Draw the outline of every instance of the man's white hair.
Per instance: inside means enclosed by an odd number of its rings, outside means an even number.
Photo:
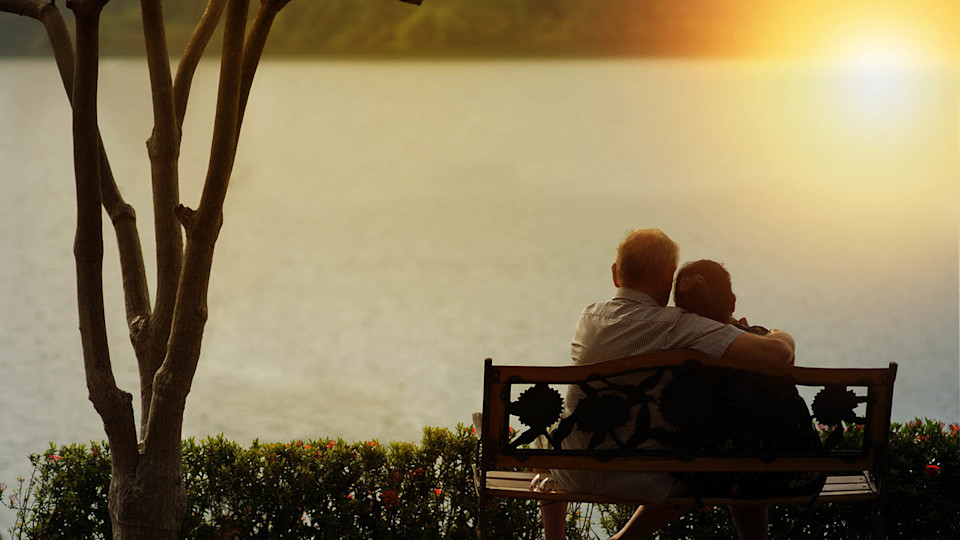
[[[659,278],[676,267],[679,260],[679,246],[658,228],[649,228],[630,231],[618,247],[616,260],[618,277],[621,285],[627,286],[645,282],[652,278]]]

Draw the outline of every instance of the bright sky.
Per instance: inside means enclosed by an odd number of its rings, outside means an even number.
[[[960,22],[960,3],[955,0],[779,0],[756,2],[757,39],[752,44],[757,52],[767,51],[809,58],[858,60],[874,64],[879,63],[914,64],[956,59],[960,44],[957,29]]]
[[[960,61],[960,0],[763,0],[753,2],[753,25],[743,28],[750,36],[744,38],[753,52],[827,67],[833,75],[827,94],[833,110],[836,129],[850,131],[852,137],[916,139],[924,127],[916,122],[922,115],[931,73],[955,70]]]

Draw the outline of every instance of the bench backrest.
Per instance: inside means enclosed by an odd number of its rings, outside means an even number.
[[[671,351],[582,366],[522,366],[494,365],[490,359],[485,360],[483,418],[481,430],[482,464],[483,469],[532,468],[655,471],[864,471],[882,466],[888,438],[896,364],[877,369],[781,367],[752,367],[749,371],[693,351]],[[776,442],[790,439],[789,433],[776,427],[784,410],[806,421],[809,432],[813,420],[834,430],[822,446],[798,448]],[[563,401],[571,384],[581,391],[578,409],[564,413]],[[574,432],[589,439],[588,449],[565,449],[563,441]],[[862,432],[862,442],[856,449],[841,441],[845,426]],[[818,391],[807,408],[803,401],[798,413],[799,388],[805,387]],[[658,426],[660,413],[670,425]],[[617,437],[626,428],[633,435]],[[546,445],[536,445],[537,439],[548,441]],[[729,433],[732,424],[738,433]]]

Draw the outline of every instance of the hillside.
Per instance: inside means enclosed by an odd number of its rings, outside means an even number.
[[[667,0],[636,1],[632,0],[427,0],[419,7],[393,0],[295,0],[278,16],[266,54],[287,55],[340,56],[345,55],[428,56],[678,55],[736,54],[744,51],[748,34],[743,31],[754,16],[726,0],[701,0],[682,2]],[[138,2],[113,1],[104,9],[101,30],[101,48],[104,55],[143,55]],[[0,13],[0,55],[10,56],[50,54],[42,28],[36,21]],[[180,53],[206,3],[199,0],[165,0],[164,5],[171,55]],[[73,14],[64,13],[69,23]]]

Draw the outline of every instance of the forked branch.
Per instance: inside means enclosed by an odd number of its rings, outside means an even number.
[[[113,375],[108,346],[103,302],[102,263],[103,252],[100,183],[100,147],[98,143],[97,108],[99,17],[106,0],[73,0],[67,4],[75,13],[77,24],[77,52],[73,83],[73,134],[74,162],[77,192],[77,230],[74,248],[77,268],[78,306],[82,347],[89,396],[100,416],[111,445],[114,470],[132,470],[137,464],[137,440],[132,405],[132,396],[118,388]]]
[[[153,131],[147,143],[151,166],[157,269],[157,289],[153,312],[150,318],[147,350],[138,357],[141,392],[141,425],[145,426],[153,395],[153,379],[166,353],[166,345],[169,338],[183,258],[183,237],[181,228],[174,211],[179,204],[179,162],[180,134],[175,112],[173,85],[161,0],[140,0],[141,13],[150,78],[154,122]]]
[[[160,453],[179,452],[183,408],[198,362],[203,331],[207,317],[207,296],[214,246],[222,221],[222,209],[235,155],[235,149],[243,44],[249,0],[229,0],[227,7],[217,106],[210,160],[199,207],[189,222],[183,268],[177,294],[175,311],[166,356],[153,381],[153,396],[145,435],[146,453]]]

